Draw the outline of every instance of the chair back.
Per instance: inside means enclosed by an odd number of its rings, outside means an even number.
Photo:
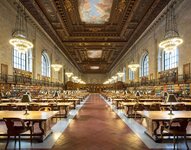
[[[174,110],[180,111],[185,110],[186,110],[186,105],[184,104],[177,104],[174,106]]]
[[[10,134],[10,133],[14,135],[15,131],[16,133],[17,131],[16,132],[14,127],[16,126],[15,125],[16,122],[21,124],[23,127],[24,129],[25,126],[24,121],[20,118],[3,118],[4,121],[6,125],[7,129],[7,133]]]
[[[41,111],[51,111],[52,110],[51,107],[42,107],[38,110]]]
[[[52,110],[55,111],[53,110],[58,110],[58,107],[56,103],[49,103],[48,106],[51,107],[51,111]]]
[[[39,104],[29,104],[29,109],[33,111],[38,111],[39,109]]]
[[[135,110],[133,111],[141,111],[145,109],[143,104],[141,104],[137,103],[138,104],[135,104],[133,109]]]
[[[175,122],[176,126],[178,124],[179,129],[182,131],[186,131],[187,126],[189,122],[189,120],[185,118],[175,118],[173,119],[172,119],[170,123],[170,127],[172,127]]]
[[[152,111],[160,111],[160,108],[161,104],[159,103],[152,103],[154,104],[150,105],[149,110]]]
[[[7,104],[7,110],[13,111],[11,110],[16,110],[17,108],[16,104]]]

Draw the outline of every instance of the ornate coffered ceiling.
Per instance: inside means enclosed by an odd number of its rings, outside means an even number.
[[[76,66],[81,72],[88,73],[105,73],[109,71],[139,37],[167,4],[171,0],[20,0],[22,3],[36,20],[63,51],[66,55]],[[98,69],[91,69],[91,66],[98,66]]]

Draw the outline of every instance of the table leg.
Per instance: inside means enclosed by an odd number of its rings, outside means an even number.
[[[65,113],[64,117],[67,118],[68,112],[68,106],[64,106],[65,112]]]
[[[40,133],[41,137],[40,135],[40,141],[43,142],[44,129],[43,129],[42,125],[42,121],[39,121],[39,127],[41,131],[41,135]]]
[[[153,130],[153,134],[155,138],[155,141],[159,141],[157,134],[157,130],[158,130],[160,125],[159,122],[160,121],[155,121],[156,125],[155,129]]]
[[[76,108],[76,101],[73,101],[74,107],[75,110]]]

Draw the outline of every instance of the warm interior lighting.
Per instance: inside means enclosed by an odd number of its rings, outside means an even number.
[[[77,76],[73,76],[72,79],[76,80],[78,77]]]
[[[87,84],[83,81],[80,81],[81,84]]]
[[[124,75],[124,73],[122,72],[118,72],[117,74],[119,77],[123,77]]]
[[[102,84],[109,84],[109,81],[106,81]]]
[[[99,69],[99,66],[90,66],[90,69],[95,69],[93,70]]]
[[[130,70],[132,71],[134,71],[132,72],[136,71],[139,66],[139,64],[131,64],[127,66],[129,67],[128,68],[132,69]]]
[[[113,80],[114,79],[108,79],[108,80],[110,84]]]
[[[117,76],[112,76],[112,79],[115,80],[117,79]]]
[[[68,78],[69,78],[74,75],[73,74],[72,72],[71,72],[67,72],[65,73]]]
[[[164,38],[159,44],[159,46],[161,49],[162,47],[165,52],[170,52],[176,50],[176,49],[179,45],[183,43],[183,39],[181,38],[180,37],[178,32],[176,23],[176,19],[173,6],[172,6],[168,8],[166,16],[165,34]]]
[[[179,45],[183,43],[183,39],[182,39],[179,37],[171,37],[173,38],[169,38],[164,40],[160,42],[159,47],[164,48],[162,49],[166,52],[170,52],[174,50],[176,50],[176,49]]]
[[[62,67],[62,65],[60,64],[52,64],[51,66],[55,71],[59,71]]]
[[[27,19],[27,15],[26,15],[24,7],[20,4],[22,3],[18,3],[17,6],[17,13],[15,27],[12,34],[12,38],[9,41],[10,44],[13,45],[14,49],[16,49],[18,52],[23,53],[27,52],[29,49],[33,48],[33,46],[32,42],[31,42],[27,39],[28,37]]]
[[[15,36],[11,39],[9,41],[10,44],[14,46],[14,49],[18,50],[20,53],[24,53],[28,51],[29,49],[33,48],[33,44],[29,41],[23,36],[24,37],[20,36],[16,35],[18,36]]]

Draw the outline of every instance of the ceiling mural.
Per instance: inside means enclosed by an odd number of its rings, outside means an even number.
[[[88,24],[105,24],[103,23],[108,22],[110,16],[113,0],[78,0],[79,8],[80,17],[82,22],[84,22]]]
[[[102,56],[102,50],[88,50],[87,53],[88,57],[91,58],[101,58]]]

